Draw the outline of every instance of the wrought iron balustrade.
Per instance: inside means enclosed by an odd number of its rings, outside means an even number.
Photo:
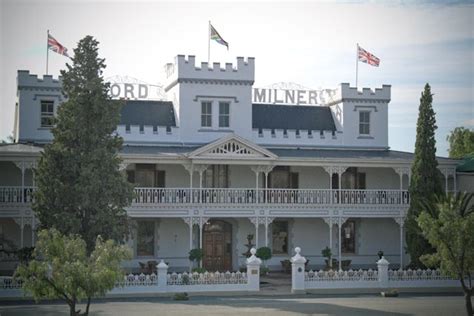
[[[408,191],[392,190],[346,190],[314,189],[260,189],[234,188],[146,188],[135,188],[135,195],[133,203],[138,204],[296,204],[300,205],[321,204],[381,204],[392,205],[409,204],[409,199]]]
[[[17,203],[31,203],[33,200],[33,193],[36,188],[29,186],[24,187],[18,186],[0,186],[0,203],[6,203],[10,204]]]

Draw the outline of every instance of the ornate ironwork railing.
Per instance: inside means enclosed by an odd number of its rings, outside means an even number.
[[[298,205],[311,204],[374,204],[397,205],[409,203],[409,196],[408,191],[392,190],[340,190],[318,189],[262,189],[232,188],[153,188],[135,188],[135,195],[133,203],[138,204],[237,204],[300,204]]]
[[[276,189],[272,188],[266,189],[236,188],[172,188],[136,187],[132,204],[139,204],[295,204],[300,205],[323,204],[334,204],[365,205],[372,204],[395,205],[409,205],[409,196],[408,191],[392,190],[365,190],[295,189]],[[0,204],[32,203],[35,187],[5,186],[0,186]]]

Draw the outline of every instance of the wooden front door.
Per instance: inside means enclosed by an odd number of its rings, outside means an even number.
[[[223,272],[232,270],[232,226],[226,222],[218,220],[212,220],[204,226],[203,237],[203,250],[204,254],[203,263],[205,269],[212,272],[216,271]]]

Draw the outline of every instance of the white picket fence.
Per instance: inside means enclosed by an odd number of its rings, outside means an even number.
[[[252,292],[259,291],[260,287],[260,270],[261,260],[255,256],[256,250],[251,248],[251,256],[247,260],[247,272],[216,272],[194,273],[168,273],[168,267],[163,260],[157,265],[157,274],[140,274],[136,275],[132,274],[125,275],[122,280],[118,281],[113,289],[107,293],[107,296],[119,296],[168,293],[195,292]],[[0,277],[0,298],[19,298],[25,296],[21,287],[21,283],[10,277]]]
[[[292,292],[296,293],[308,290],[347,289],[380,289],[384,290],[391,289],[418,288],[459,288],[460,284],[459,280],[443,275],[439,269],[435,270],[428,269],[424,270],[388,270],[389,262],[383,257],[377,263],[377,270],[361,270],[335,271],[331,270],[327,271],[305,271],[304,267],[306,260],[300,253],[301,249],[297,246],[295,249],[296,255],[291,258],[292,264]]]

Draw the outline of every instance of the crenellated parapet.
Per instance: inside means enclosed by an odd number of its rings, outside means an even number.
[[[355,87],[350,87],[350,83],[341,83],[339,89],[337,89],[336,95],[334,99],[338,101],[361,101],[388,102],[391,100],[391,85],[382,85],[382,88],[375,88],[375,90],[368,88],[363,88],[360,90]]]
[[[229,83],[248,84],[253,84],[255,72],[255,60],[252,56],[246,59],[243,57],[237,57],[237,62],[235,65],[232,63],[226,63],[222,65],[218,62],[210,64],[206,62],[201,62],[200,66],[196,65],[195,56],[191,55],[187,56],[183,55],[178,55],[175,59],[174,63],[165,64],[165,70],[167,81],[167,85],[166,90],[168,90],[177,83],[186,81],[195,82]]]
[[[52,75],[45,75],[40,79],[36,74],[32,74],[27,70],[18,70],[17,81],[19,91],[20,90],[29,89],[40,90],[44,89],[53,90],[61,90],[62,79],[60,75],[56,80]]]

